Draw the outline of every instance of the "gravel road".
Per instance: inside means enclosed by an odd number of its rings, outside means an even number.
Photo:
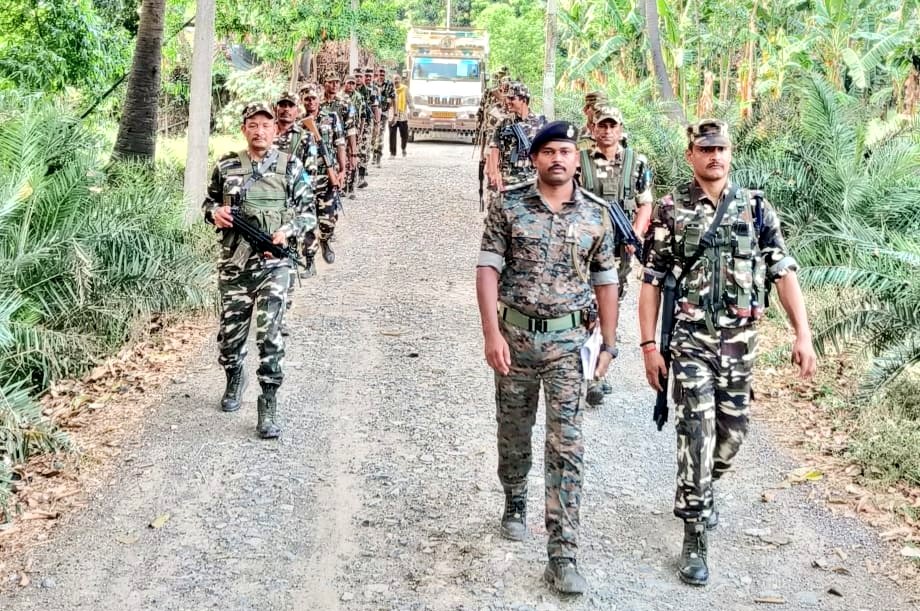
[[[472,153],[468,146],[429,143],[410,145],[409,158],[387,159],[357,200],[349,200],[336,245],[338,261],[298,288],[280,406],[285,431],[280,443],[254,438],[256,384],[250,384],[242,411],[227,415],[216,410],[223,383],[212,339],[193,368],[164,390],[161,401],[121,457],[117,474],[55,538],[36,553],[32,585],[0,595],[0,610],[259,609],[542,610],[562,609],[679,610],[828,609],[910,609],[913,603],[890,582],[867,572],[866,561],[879,561],[885,548],[858,522],[834,517],[809,499],[812,483],[778,491],[773,502],[761,502],[761,491],[782,482],[795,465],[773,447],[763,427],[755,425],[734,472],[719,489],[723,523],[710,539],[712,583],[701,590],[682,585],[675,572],[683,528],[671,512],[675,469],[673,425],[658,433],[651,422],[652,395],[643,381],[635,320],[635,290],[628,298],[621,328],[621,354],[610,376],[617,392],[585,417],[587,460],[580,564],[591,584],[591,594],[573,601],[559,599],[541,583],[545,549],[542,504],[542,432],[537,435],[528,520],[533,536],[523,544],[501,540],[497,529],[503,498],[496,476],[493,383],[483,359],[474,290],[474,267],[481,230]],[[147,525],[169,514],[159,529]],[[755,602],[772,597],[777,605]]]

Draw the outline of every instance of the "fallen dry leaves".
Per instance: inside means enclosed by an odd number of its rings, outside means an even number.
[[[213,320],[209,317],[167,322],[154,321],[143,338],[97,366],[80,380],[67,380],[56,383],[40,400],[43,414],[69,434],[78,449],[74,454],[38,456],[15,469],[18,479],[14,484],[10,506],[12,519],[0,527],[0,589],[12,586],[25,587],[31,583],[31,550],[49,540],[53,530],[85,505],[89,494],[108,480],[125,442],[142,431],[144,414],[154,408],[157,395],[168,380],[178,378],[189,359],[195,356],[213,329]]]
[[[772,503],[779,491],[792,485],[813,482],[815,500],[822,502],[834,513],[860,518],[878,531],[881,539],[890,543],[890,559],[885,566],[877,566],[866,559],[870,573],[882,574],[920,595],[920,571],[911,550],[920,549],[920,521],[911,518],[920,508],[920,489],[902,483],[894,486],[880,485],[864,474],[863,467],[847,457],[847,450],[855,422],[834,414],[818,400],[823,384],[831,386],[840,397],[855,393],[856,371],[844,358],[828,357],[819,362],[819,374],[814,382],[801,381],[794,366],[760,363],[756,369],[755,380],[756,399],[752,409],[755,418],[767,424],[772,437],[803,465],[787,475],[786,480],[764,489],[761,500]],[[791,330],[783,324],[770,321],[761,326],[761,354],[791,343]]]

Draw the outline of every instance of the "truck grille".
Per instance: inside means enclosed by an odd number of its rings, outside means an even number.
[[[450,97],[432,96],[428,96],[427,100],[429,105],[434,106],[451,106],[455,107],[461,105],[461,97]]]

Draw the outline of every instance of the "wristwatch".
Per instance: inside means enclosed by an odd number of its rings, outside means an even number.
[[[605,344],[601,344],[601,351],[606,352],[611,355],[613,359],[617,358],[619,351],[617,346],[609,346]]]

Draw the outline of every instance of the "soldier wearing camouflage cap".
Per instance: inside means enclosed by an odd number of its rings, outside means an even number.
[[[684,540],[678,565],[680,578],[690,585],[704,585],[709,581],[707,532],[718,524],[712,484],[729,470],[747,432],[753,370],[757,343],[756,322],[763,317],[769,287],[774,286],[796,334],[791,353],[803,379],[813,376],[817,363],[801,290],[796,276],[797,264],[785,245],[777,213],[760,192],[742,187],[730,179],[732,149],[727,124],[710,118],[688,127],[685,157],[693,171],[693,179],[657,203],[645,240],[647,251],[639,302],[640,334],[647,382],[666,398],[668,371],[664,355],[671,356],[677,439],[677,488],[673,513],[685,522]],[[671,342],[656,349],[655,333],[660,305],[663,313],[662,336]],[[660,414],[659,429],[667,415]],[[676,318],[672,330],[666,322]]]
[[[527,151],[535,135],[546,123],[545,117],[535,115],[529,109],[530,93],[524,83],[514,82],[509,87],[504,101],[508,112],[505,118],[494,130],[491,139],[489,156],[485,169],[494,198],[507,186],[532,179],[536,172]]]
[[[618,302],[616,286],[615,233],[602,202],[573,181],[577,163],[576,126],[560,121],[549,124],[535,135],[527,152],[535,167],[536,178],[510,187],[489,207],[477,267],[477,291],[487,362],[494,371],[498,448],[498,475],[506,496],[500,531],[505,538],[521,541],[527,537],[527,478],[532,462],[531,439],[542,381],[546,408],[545,460],[545,517],[548,562],[543,576],[550,586],[564,594],[583,594],[588,587],[577,566],[584,445],[581,431],[585,377],[604,375],[617,352],[615,344]],[[579,353],[595,323],[595,308],[599,308],[604,346],[595,370],[584,374]]]
[[[284,340],[281,333],[291,261],[275,259],[266,253],[256,252],[234,229],[234,211],[269,235],[275,244],[284,245],[316,224],[310,182],[299,159],[272,146],[277,129],[273,107],[266,103],[252,103],[243,109],[241,130],[247,142],[247,149],[222,156],[214,168],[202,207],[205,220],[221,229],[221,255],[218,263],[221,310],[218,338],[219,361],[226,371],[227,383],[221,403],[222,411],[231,412],[239,409],[245,383],[244,366],[247,339],[252,319],[257,320],[256,341],[261,361],[257,372],[261,390],[258,400],[257,432],[261,438],[277,438],[281,432],[277,419],[277,391],[283,380]]]
[[[363,187],[367,186],[364,176],[366,172],[367,156],[365,150],[365,127],[370,117],[370,108],[367,102],[361,94],[357,87],[358,79],[356,75],[348,75],[344,81],[344,87],[339,96],[340,100],[353,107],[355,111],[355,116],[354,120],[355,128],[357,158],[350,166],[346,175],[346,181],[343,191],[351,199],[355,198],[354,189],[363,182]]]
[[[380,124],[372,144],[372,161],[380,168],[382,159],[384,134],[389,132],[389,125],[393,120],[392,112],[395,99],[395,88],[393,82],[386,77],[386,69],[382,67],[378,67],[376,74],[376,84],[378,91],[380,102]]]
[[[595,118],[594,114],[596,106],[608,104],[607,94],[598,90],[585,94],[582,110],[585,117],[586,123],[579,133],[578,142],[578,146],[579,150],[592,149],[595,143],[593,130],[595,123]]]

